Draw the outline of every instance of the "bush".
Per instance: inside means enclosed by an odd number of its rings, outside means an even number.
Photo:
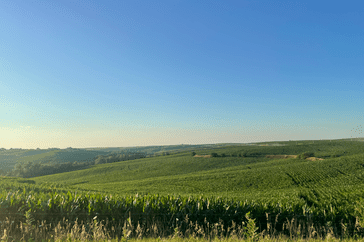
[[[252,157],[258,157],[262,155],[262,152],[252,152],[248,154],[249,153],[244,154],[247,156]]]
[[[301,159],[305,159],[310,157],[314,157],[314,153],[308,152],[304,152],[306,153],[299,154],[297,158]]]
[[[218,154],[216,153],[211,153],[211,156],[214,157],[218,157]]]

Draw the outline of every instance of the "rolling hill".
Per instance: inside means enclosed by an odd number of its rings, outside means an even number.
[[[13,171],[17,164],[60,164],[77,162],[79,163],[96,161],[95,160],[97,156],[106,156],[118,154],[143,153],[149,156],[153,156],[166,155],[192,149],[205,149],[211,147],[223,147],[225,144],[220,144],[216,145],[180,145],[158,146],[135,147],[93,148],[86,148],[80,149],[76,148],[58,149],[60,148],[40,149],[0,149],[0,168],[2,171],[0,174],[5,174],[8,172]]]
[[[204,158],[200,157],[193,157],[190,152],[184,152],[173,155],[162,156],[97,165],[87,169],[72,172],[39,177],[33,179],[37,184],[46,182],[61,184],[73,189],[90,190],[109,193],[128,194],[144,194],[148,193],[155,194],[193,195],[198,196],[202,194],[209,196],[225,196],[240,199],[267,199],[285,194],[295,199],[301,199],[299,193],[312,188],[322,190],[332,189],[336,190],[360,187],[364,184],[364,165],[363,142],[338,141],[315,141],[314,143],[307,141],[300,145],[287,143],[281,146],[260,145],[248,146],[230,146],[213,149],[195,150],[198,155],[217,153],[219,157]],[[304,152],[314,153],[316,157],[320,157],[325,160],[285,159],[271,159],[265,157],[268,155],[277,155],[281,154],[298,155]]]

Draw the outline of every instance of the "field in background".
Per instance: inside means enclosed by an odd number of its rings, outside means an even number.
[[[182,145],[155,146],[127,147],[117,147],[111,148],[107,147],[93,148],[74,148],[70,147],[65,149],[54,148],[44,149],[8,149],[0,148],[0,168],[7,171],[13,169],[18,162],[22,163],[25,162],[39,162],[43,163],[50,162],[72,162],[77,161],[79,162],[92,160],[98,155],[118,154],[129,153],[144,153],[150,156],[156,155],[156,156],[194,149],[204,149],[214,147],[223,147],[228,144],[217,144],[195,145],[186,145],[180,144]]]
[[[363,170],[363,142],[337,141],[308,141],[301,145],[287,142],[282,146],[230,146],[212,149],[195,150],[196,156],[204,156],[216,153],[218,157],[193,157],[191,151],[170,155],[124,161],[107,164],[96,165],[88,169],[66,173],[38,177],[33,179],[37,184],[46,182],[61,184],[72,189],[87,190],[124,194],[156,194],[191,195],[198,196],[202,195],[261,200],[271,197],[279,197],[283,194],[293,194],[320,184],[320,187],[340,189],[343,185],[360,185]],[[272,159],[265,157],[271,155],[297,155],[304,153],[313,153],[315,157],[325,160],[315,160],[287,158],[281,159]]]
[[[147,157],[160,156],[172,154],[193,149],[204,149],[214,147],[222,147],[226,144],[198,145],[182,145],[157,146],[135,147],[96,148],[86,148],[80,149],[71,147],[64,149],[53,148],[45,149],[6,149],[0,148],[0,175],[24,177],[32,177],[47,174],[52,174],[66,172],[74,170],[86,169],[91,165],[101,163],[99,156],[103,159],[105,163],[114,162],[119,160],[128,160],[129,158],[142,157]],[[134,155],[139,154],[138,157]],[[125,158],[119,158],[123,156]]]

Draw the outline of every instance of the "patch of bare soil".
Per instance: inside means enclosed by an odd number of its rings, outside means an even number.
[[[196,155],[193,157],[198,157],[207,158],[211,158],[211,155]]]
[[[297,158],[297,155],[266,155],[266,158],[277,159],[284,159],[293,158]]]
[[[313,157],[310,157],[306,158],[306,160],[314,161],[321,160],[325,160],[322,158]]]

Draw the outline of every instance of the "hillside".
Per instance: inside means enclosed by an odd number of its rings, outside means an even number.
[[[21,163],[29,162],[33,162],[37,161],[41,163],[59,163],[70,162],[81,161],[79,162],[94,160],[94,158],[98,155],[105,155],[109,153],[101,150],[97,151],[90,151],[82,149],[63,149],[61,150],[54,150],[47,152],[39,154],[33,155],[29,155],[21,158],[16,161],[19,162],[23,162]]]
[[[205,149],[211,147],[222,147],[225,145],[221,144],[222,145],[181,145],[159,146],[134,147],[94,148],[88,148],[80,149],[74,148],[60,149],[56,148],[44,149],[0,149],[0,174],[5,175],[5,174],[22,176],[19,171],[19,167],[15,169],[17,165],[21,166],[25,166],[28,171],[30,166],[31,167],[42,165],[52,166],[52,172],[46,174],[57,173],[57,170],[63,171],[62,166],[71,166],[75,162],[76,167],[69,167],[65,170],[73,169],[76,170],[83,169],[89,165],[84,162],[94,163],[98,156],[115,156],[119,154],[127,154],[142,153],[148,156],[153,156],[166,155],[192,149]],[[30,173],[37,176],[37,171]],[[45,169],[41,169],[43,174]]]
[[[8,150],[4,149],[0,149],[0,168],[4,171],[8,171],[12,170],[15,166],[18,160],[24,159],[25,158],[44,154],[45,153],[51,152],[59,149],[39,149],[35,150],[19,149],[10,149]]]
[[[139,159],[99,165],[83,170],[34,178],[35,183],[42,183],[46,182],[62,184],[73,189],[90,190],[103,192],[125,194],[142,194],[149,193],[187,195],[227,196],[242,199],[254,199],[258,200],[285,195],[295,199],[302,199],[300,194],[308,189],[316,189],[320,192],[329,189],[334,189],[333,197],[341,197],[341,190],[353,189],[352,196],[361,193],[354,190],[364,185],[364,163],[363,142],[338,141],[317,141],[313,143],[307,140],[300,145],[287,143],[283,146],[231,146],[215,149],[195,150],[198,155],[217,153],[219,157],[204,158],[200,157],[193,157],[190,151],[173,155]],[[325,160],[313,161],[302,159],[269,159],[264,156],[269,155],[277,155],[281,154],[298,155],[304,152],[310,152]]]

